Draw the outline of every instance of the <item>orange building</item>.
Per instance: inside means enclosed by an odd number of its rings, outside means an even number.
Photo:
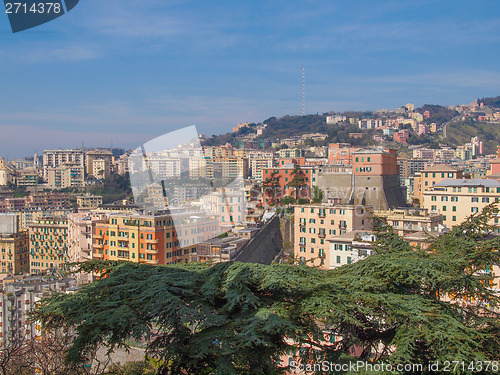
[[[334,144],[330,144],[328,151],[328,160],[329,164],[352,164],[352,157],[351,153],[355,151],[359,150],[359,148],[352,148],[349,144],[345,143],[338,143]]]
[[[172,215],[168,210],[151,215],[133,214],[127,213],[110,215],[109,221],[102,223],[96,223],[94,228],[93,257],[97,259],[110,260],[124,260],[138,263],[155,264],[167,264],[188,263],[196,258],[196,244],[205,240],[212,238],[217,234],[218,227],[213,220],[206,220],[198,216],[190,216],[186,214],[178,214]],[[175,224],[181,225],[176,229]]]
[[[390,175],[395,175],[399,174],[399,168],[398,170],[396,151],[391,149],[380,151],[375,151],[370,149],[353,152],[353,174],[356,176],[366,176],[375,175],[379,176]]]

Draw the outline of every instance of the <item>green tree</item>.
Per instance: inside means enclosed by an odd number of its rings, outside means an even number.
[[[300,199],[299,193],[301,189],[302,188],[307,187],[307,185],[306,176],[304,172],[298,164],[297,163],[294,167],[293,171],[291,172],[291,176],[293,176],[292,180],[288,183],[289,186],[294,188],[295,190],[294,194],[296,201]]]
[[[375,247],[376,255],[331,271],[293,264],[274,264],[270,266],[229,262],[215,265],[198,264],[167,266],[153,266],[124,262],[93,262],[82,264],[82,270],[103,270],[105,277],[72,295],[55,295],[43,301],[33,318],[39,319],[45,327],[74,326],[79,334],[69,351],[69,360],[76,362],[102,344],[111,348],[125,346],[127,338],[146,341],[148,355],[163,362],[158,374],[273,374],[281,371],[275,359],[286,353],[299,354],[304,362],[360,360],[391,363],[428,363],[432,361],[474,361],[497,360],[500,347],[500,327],[497,310],[499,298],[488,286],[490,266],[499,264],[499,241],[488,224],[498,210],[492,205],[433,242],[428,251],[412,247],[389,228],[381,227]],[[341,339],[334,343],[327,339],[330,334]]]
[[[277,196],[278,188],[280,187],[279,180],[279,176],[277,172],[275,171],[274,170],[266,180],[262,182],[263,191],[263,195],[269,197],[270,199],[270,204],[276,204],[277,202]]]
[[[324,195],[323,191],[318,187],[316,185],[313,189],[313,197],[312,202],[315,203],[320,203],[323,201]]]

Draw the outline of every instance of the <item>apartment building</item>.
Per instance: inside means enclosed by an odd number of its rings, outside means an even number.
[[[34,321],[30,321],[28,315],[41,299],[48,297],[55,292],[66,293],[76,289],[76,280],[72,278],[59,279],[51,278],[43,278],[39,276],[26,277],[28,278],[4,280],[2,289],[0,295],[0,348],[5,346],[9,343],[24,339],[35,339],[39,340],[43,335],[42,328],[39,322]]]
[[[19,218],[20,230],[28,230],[30,224],[35,222],[35,221],[44,217],[50,217],[54,216],[59,217],[64,217],[68,215],[68,214],[72,212],[70,209],[58,208],[45,209],[31,208],[27,208],[16,212]]]
[[[299,205],[294,207],[294,255],[307,264],[327,268],[334,263],[330,257],[328,238],[346,233],[355,230],[372,230],[373,206],[367,206],[341,205],[317,204],[312,204],[310,205]]]
[[[329,238],[329,259],[330,263],[326,264],[326,268],[336,268],[344,265],[353,263],[374,254],[373,246],[373,242],[376,241],[376,237],[373,232],[364,230],[355,230],[336,236]]]
[[[186,263],[193,260],[196,253],[196,243],[215,237],[218,232],[218,226],[212,219],[198,215],[183,212],[173,213],[166,211],[158,211],[153,214],[129,213],[121,213],[111,214],[106,222],[95,222],[93,233],[93,258],[108,260],[122,260],[155,265],[160,264],[167,264]]]
[[[47,209],[56,208],[60,208],[62,207],[66,208],[70,207],[70,199],[69,195],[65,193],[49,192],[43,193],[33,193],[26,197],[26,206],[29,208],[34,208],[43,210]]]
[[[11,275],[23,273],[29,271],[29,248],[28,231],[19,229],[19,220],[16,214],[0,214],[0,252],[1,256],[0,273],[4,275],[10,274]]]
[[[241,190],[232,190],[226,189],[208,194],[202,198],[203,205],[214,215],[218,224],[222,230],[231,230],[235,225],[244,221],[247,213],[245,195],[243,187]]]
[[[68,219],[65,217],[45,217],[39,218],[29,225],[29,239],[30,243],[29,247],[30,251],[29,264],[30,273],[35,274],[39,274],[56,269],[64,269],[66,265],[70,260],[68,253]]]
[[[197,260],[201,262],[211,261],[215,263],[226,262],[231,260],[248,241],[248,239],[235,236],[230,236],[223,238],[216,238],[202,242],[197,245]]]
[[[91,175],[97,178],[108,178],[110,175],[113,156],[111,152],[106,150],[94,150],[85,152],[85,165],[86,169],[85,171],[87,175]]]
[[[50,167],[44,168],[44,172],[46,172],[46,177],[49,189],[77,188],[83,187],[85,179],[84,176],[84,167],[77,162],[67,162],[55,167]]]
[[[328,164],[343,164],[352,165],[352,157],[351,153],[360,149],[358,148],[354,148],[349,145],[351,144],[343,143],[338,143],[334,144],[330,144],[328,150]]]
[[[466,218],[473,214],[480,212],[483,208],[491,203],[500,200],[500,182],[492,179],[445,179],[424,192],[423,201],[424,208],[442,215],[444,225],[451,227],[461,224]],[[498,219],[496,219],[494,224],[498,224]]]
[[[444,164],[439,164],[427,167],[415,175],[414,182],[414,200],[419,202],[422,208],[423,196],[424,192],[429,189],[436,184],[446,179],[461,179],[463,174],[462,171],[448,165]]]
[[[31,168],[27,169],[21,170],[17,172],[17,177],[16,182],[18,187],[30,187],[37,186],[38,184],[38,180],[39,178],[38,173],[34,168]]]
[[[47,181],[49,174],[49,169],[53,169],[61,166],[66,163],[75,164],[83,168],[85,167],[85,154],[83,150],[74,149],[70,149],[64,150],[58,149],[60,150],[45,150],[43,156],[43,176]]]
[[[274,204],[278,204],[284,196],[295,196],[296,192],[296,187],[288,185],[292,182],[294,177],[293,173],[295,169],[295,164],[284,164],[283,166],[263,169],[263,186],[262,203],[265,205]],[[315,167],[307,166],[300,166],[300,170],[304,177],[305,185],[299,189],[299,198],[309,199],[315,182],[317,171]]]
[[[102,196],[95,195],[88,193],[87,194],[79,196],[77,196],[77,205],[78,209],[93,209],[98,208],[101,204],[102,206]]]
[[[287,149],[282,149],[278,151],[279,158],[285,159],[288,158],[297,158],[304,157],[306,152],[302,149],[293,148],[289,148]]]
[[[272,158],[254,158],[250,159],[250,165],[252,178],[257,181],[262,182],[263,174],[263,170],[267,168],[268,169],[273,167],[274,163],[274,159]]]
[[[385,219],[388,225],[392,226],[396,233],[403,236],[416,231],[429,232],[437,232],[443,230],[443,215],[435,212],[430,212],[426,209],[409,207],[405,208],[398,208],[385,211],[376,211],[374,215]]]
[[[96,212],[86,213],[78,212],[80,213],[72,213],[68,215],[68,255],[70,262],[82,262],[91,260],[93,252],[92,248],[93,242],[93,228],[96,223],[107,223],[108,215]],[[78,284],[83,284],[93,281],[90,274],[76,274]]]

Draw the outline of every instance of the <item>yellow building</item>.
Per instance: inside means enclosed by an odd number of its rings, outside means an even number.
[[[297,257],[308,265],[320,266],[324,268],[331,268],[333,262],[330,258],[329,245],[328,239],[355,230],[370,230],[372,226],[373,206],[367,206],[341,205],[319,204],[314,204],[310,205],[299,205],[294,207],[294,256]]]
[[[35,274],[40,274],[57,268],[62,269],[69,261],[67,241],[68,219],[64,217],[55,217],[49,217],[39,218],[29,225],[30,257],[30,273]]]
[[[496,201],[500,201],[500,181],[489,179],[446,179],[436,184],[429,190],[424,192],[423,204],[426,209],[443,215],[443,222],[446,226],[451,227],[461,224],[465,219],[471,215],[481,211],[484,207]],[[496,219],[494,224],[498,224],[498,219]]]
[[[448,165],[444,164],[438,164],[426,168],[415,174],[414,183],[414,200],[418,200],[420,207],[423,207],[423,195],[425,191],[430,189],[431,187],[445,179],[458,179],[462,178],[462,171]]]
[[[80,209],[93,209],[98,208],[101,204],[102,206],[102,196],[95,195],[91,194],[87,194],[82,196],[77,196],[77,207]]]

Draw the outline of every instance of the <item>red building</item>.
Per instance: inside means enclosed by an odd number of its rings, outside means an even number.
[[[393,140],[396,142],[406,144],[409,137],[409,130],[405,129],[394,133],[393,136]]]
[[[278,204],[284,196],[295,196],[298,190],[299,194],[299,198],[304,198],[309,199],[315,179],[316,169],[310,166],[305,166],[298,164],[286,164],[276,168],[264,168],[262,182],[263,180],[262,191],[262,205]],[[297,165],[299,166],[305,183],[303,187],[297,187],[289,185],[294,178],[294,170]]]

